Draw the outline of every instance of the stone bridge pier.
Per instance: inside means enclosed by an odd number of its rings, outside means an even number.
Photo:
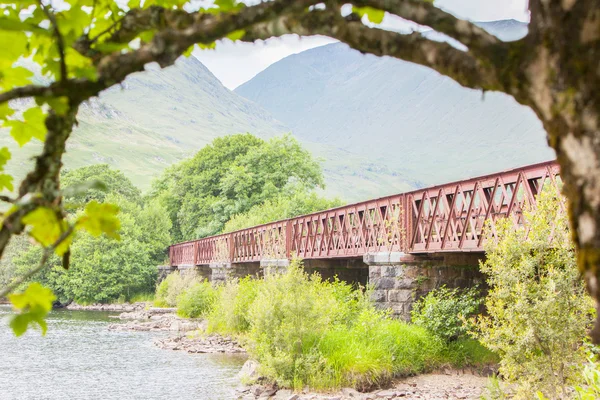
[[[307,273],[318,273],[325,279],[337,278],[344,282],[364,286],[370,285],[372,292],[372,299],[379,308],[391,310],[393,317],[409,320],[413,304],[418,299],[434,289],[445,285],[450,288],[483,285],[485,281],[483,274],[478,270],[479,262],[484,256],[480,253],[432,253],[425,255],[410,255],[399,252],[382,252],[378,253],[367,253],[362,258],[307,259],[302,262]],[[176,272],[183,274],[194,272],[200,277],[216,284],[223,283],[230,279],[250,276],[259,279],[268,274],[285,272],[291,263],[288,259],[266,259],[259,262],[235,263],[221,262],[204,265],[182,265],[177,267],[159,266],[159,282],[169,273]]]
[[[368,267],[369,274],[368,280],[372,290],[372,299],[379,307],[391,310],[393,316],[409,321],[410,315],[414,302],[432,290],[444,285],[450,288],[464,288],[485,284],[485,278],[479,269],[479,262],[484,258],[482,253],[432,253],[425,255],[409,255],[399,252],[384,252],[382,253],[368,253],[363,256],[363,261]]]

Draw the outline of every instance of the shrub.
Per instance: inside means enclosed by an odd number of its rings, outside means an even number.
[[[250,327],[250,323],[248,319],[248,311],[257,294],[258,288],[261,282],[248,277],[243,279],[228,282],[220,289],[216,299],[215,306],[209,317],[209,331],[218,332],[224,334],[239,334],[246,333]]]
[[[250,354],[261,364],[262,374],[282,386],[300,389],[307,385],[317,389],[328,389],[350,386],[362,389],[385,384],[395,376],[420,373],[459,360],[461,366],[473,360],[478,363],[481,357],[460,353],[482,350],[473,346],[455,347],[451,353],[443,340],[422,327],[391,319],[387,313],[376,309],[369,301],[369,293],[354,289],[348,284],[335,280],[331,282],[324,281],[317,275],[309,275],[302,271],[300,262],[294,261],[285,274],[267,276],[261,281],[246,280],[226,285],[221,291],[218,303],[210,317],[210,326],[242,334]],[[234,310],[227,313],[227,306]]]
[[[197,282],[186,289],[177,297],[177,315],[187,318],[197,318],[207,315],[212,309],[217,297],[217,290],[208,282],[205,281],[201,282]]]
[[[156,292],[154,303],[156,307],[177,307],[177,300],[180,294],[190,287],[197,281],[197,275],[190,273],[183,275],[176,273],[170,273],[158,286]]]
[[[477,288],[463,289],[449,289],[444,286],[430,292],[414,304],[412,312],[412,321],[417,325],[422,326],[447,341],[452,341],[464,336],[467,332],[465,319],[471,317],[477,313],[483,300],[480,296],[480,292]]]
[[[509,383],[515,383],[517,388],[516,398],[535,398],[538,391],[550,398],[567,398],[567,389],[581,373],[581,366],[585,360],[582,343],[592,319],[592,304],[584,289],[577,267],[566,215],[558,189],[544,189],[538,197],[536,212],[524,212],[524,226],[515,228],[511,219],[496,220],[495,227],[498,238],[496,242],[488,235],[487,260],[481,267],[483,272],[487,274],[490,290],[485,302],[489,315],[478,319],[478,336],[485,345],[501,357],[500,372]]]

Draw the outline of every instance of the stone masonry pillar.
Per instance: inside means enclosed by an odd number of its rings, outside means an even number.
[[[290,260],[286,259],[265,259],[260,261],[260,266],[265,276],[267,275],[281,273],[285,273],[290,264]]]
[[[366,253],[362,259],[369,269],[369,283],[373,290],[372,299],[378,307],[391,310],[393,316],[404,320],[409,321],[413,303],[430,291],[443,285],[450,287],[467,287],[484,283],[484,276],[479,272],[478,263],[483,254],[437,254],[422,256],[414,256],[399,252]]]

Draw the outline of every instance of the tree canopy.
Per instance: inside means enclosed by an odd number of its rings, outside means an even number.
[[[88,201],[94,200],[118,206],[120,226],[117,232],[120,237],[120,241],[104,236],[97,237],[85,232],[79,233],[73,240],[70,247],[70,261],[68,271],[62,267],[60,258],[56,256],[50,257],[48,261],[49,266],[31,278],[51,288],[60,302],[74,300],[80,303],[108,302],[120,299],[129,301],[135,294],[150,293],[154,290],[156,278],[156,266],[164,262],[166,255],[166,249],[171,243],[170,231],[171,223],[165,209],[155,201],[149,200],[143,203],[139,190],[126,178],[122,172],[101,164],[74,169],[65,173],[63,182],[73,185],[88,185],[90,181],[100,179],[106,183],[102,189],[93,189],[85,193]],[[17,276],[25,274],[39,261],[42,251],[40,247],[29,245],[21,237],[9,246],[11,258],[0,262],[0,268]],[[65,206],[71,213],[70,219],[79,219],[86,208],[80,196],[67,197]]]
[[[216,40],[227,38],[251,42],[287,34],[325,35],[341,41],[362,52],[390,56],[424,65],[452,78],[465,87],[505,92],[535,112],[547,131],[550,145],[556,150],[570,210],[570,220],[578,254],[578,263],[594,298],[600,302],[600,76],[600,3],[596,0],[529,0],[530,20],[528,36],[507,44],[468,21],[460,19],[438,8],[430,0],[350,0],[346,2],[311,0],[271,0],[248,6],[233,0],[218,0],[207,8],[200,8],[185,0],[131,0],[126,3],[109,0],[14,0],[0,3],[0,120],[20,146],[34,139],[45,142],[33,168],[21,183],[14,197],[2,197],[13,207],[3,218],[0,230],[0,256],[12,236],[30,226],[46,252],[66,252],[72,232],[99,224],[69,224],[64,220],[59,176],[64,152],[81,104],[155,61],[164,69],[182,55],[189,55],[193,46],[213,47]],[[432,40],[418,32],[405,34],[378,27],[385,15],[429,27],[455,40],[454,44]],[[32,73],[17,63],[27,57],[38,65],[44,75],[44,83],[32,82]],[[23,113],[16,113],[10,100],[35,99]],[[13,190],[12,176],[0,173],[0,189]],[[9,149],[1,148],[0,168],[10,159]],[[600,323],[592,335],[595,341],[600,341]],[[13,290],[12,286],[0,290],[0,297]],[[24,306],[37,303],[26,299],[19,302]],[[92,212],[88,219],[99,219],[101,214]],[[51,222],[39,229],[42,217]]]
[[[168,210],[173,226],[172,234],[175,240],[189,240],[214,234],[221,232],[225,224],[232,216],[246,212],[255,206],[281,195],[291,196],[296,193],[309,191],[324,184],[320,166],[307,151],[303,149],[293,137],[286,135],[265,141],[249,134],[240,134],[215,139],[211,144],[203,148],[192,158],[170,167],[154,184],[150,197],[154,198]]]
[[[63,199],[65,203],[69,203],[71,207],[80,207],[90,201],[95,200],[99,202],[104,202],[109,193],[121,195],[125,199],[131,202],[137,203],[141,202],[141,192],[121,171],[113,169],[107,164],[96,164],[71,170],[64,170],[61,176],[62,185],[65,189],[66,193]],[[82,187],[86,190],[76,190]]]

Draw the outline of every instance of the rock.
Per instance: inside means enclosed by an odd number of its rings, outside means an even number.
[[[258,362],[248,359],[244,364],[238,374],[238,378],[242,381],[251,382],[255,382],[259,378],[258,369],[259,365]]]
[[[341,392],[344,397],[353,398],[361,398],[361,393],[356,390],[352,388],[344,388],[340,390],[342,391]]]
[[[396,392],[392,390],[383,390],[376,392],[377,398],[391,399],[395,397],[396,397]]]

